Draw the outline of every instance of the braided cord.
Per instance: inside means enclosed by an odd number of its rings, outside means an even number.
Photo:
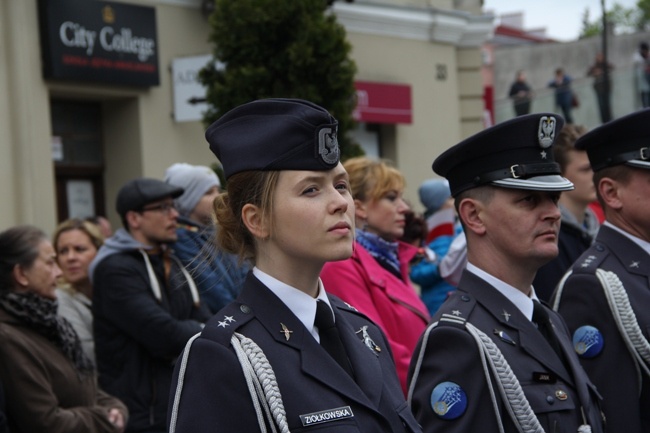
[[[243,369],[249,389],[256,411],[261,431],[265,433],[263,414],[260,408],[260,403],[267,417],[276,422],[270,422],[271,430],[276,433],[276,424],[281,433],[289,433],[289,430],[282,398],[273,369],[261,348],[251,339],[235,332],[231,340]]]
[[[604,289],[605,294],[616,323],[621,335],[630,351],[637,360],[640,367],[645,371],[646,375],[650,376],[650,370],[648,366],[650,363],[650,345],[643,335],[622,282],[615,273],[608,271],[597,269],[596,274]]]
[[[470,334],[476,339],[477,343],[485,354],[491,368],[496,377],[498,386],[503,398],[507,404],[505,405],[514,422],[514,423],[520,433],[545,433],[530,405],[517,378],[514,374],[505,358],[499,349],[487,335],[469,323],[466,323],[466,327]]]

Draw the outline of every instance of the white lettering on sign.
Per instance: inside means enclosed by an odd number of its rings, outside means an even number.
[[[86,55],[92,55],[97,33],[93,31],[85,29],[84,27],[77,23],[66,21],[60,26],[59,33],[61,41],[64,45],[69,47],[86,48]]]
[[[155,39],[134,36],[131,28],[121,28],[119,32],[110,26],[106,26],[101,29],[99,33],[99,42],[102,48],[108,52],[112,52],[132,54],[136,54],[138,59],[142,62],[146,61],[154,54],[155,44]],[[80,24],[69,21],[62,23],[59,29],[59,34],[61,42],[67,47],[84,48],[87,56],[93,55],[97,33],[96,31],[89,30]]]

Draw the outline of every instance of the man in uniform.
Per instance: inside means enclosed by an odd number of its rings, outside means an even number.
[[[413,356],[409,376],[409,396],[414,414],[425,432],[568,432],[602,432],[602,423],[595,392],[572,349],[565,326],[558,314],[539,303],[532,285],[537,269],[556,256],[560,218],[558,203],[560,193],[573,188],[571,182],[561,176],[558,164],[554,162],[551,147],[556,134],[563,125],[563,119],[557,115],[540,113],[518,117],[485,130],[450,148],[434,161],[433,168],[436,173],[447,178],[467,239],[468,264],[461,277],[458,288],[442,306],[425,332]]]
[[[580,138],[576,143],[577,148],[586,150],[594,172],[594,182],[606,219],[593,244],[575,263],[564,283],[559,286],[554,296],[553,306],[564,318],[573,337],[574,348],[583,366],[596,385],[603,398],[603,411],[606,418],[608,431],[616,432],[637,433],[650,431],[650,347],[648,340],[650,333],[650,253],[650,154],[648,146],[650,139],[650,109],[645,109],[603,125]]]

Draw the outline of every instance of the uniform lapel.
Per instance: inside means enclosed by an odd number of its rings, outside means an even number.
[[[355,319],[347,315],[343,315],[336,306],[332,303],[335,313],[337,326],[341,335],[342,340],[354,370],[355,378],[357,384],[360,389],[365,390],[365,394],[370,398],[376,408],[382,395],[381,391],[383,386],[382,371],[378,355],[365,345],[362,340],[362,324],[358,323],[352,323]]]
[[[519,309],[494,287],[470,272],[465,272],[468,281],[464,281],[463,289],[474,296],[504,329],[508,329],[519,334],[519,345],[524,351],[544,365],[551,371],[569,383],[573,383],[573,380],[565,367],[550,345],[530,320],[524,316]],[[495,340],[492,330],[483,330],[490,335]],[[557,336],[558,328],[552,319],[553,326]],[[504,311],[504,305],[509,306]]]
[[[298,350],[301,354],[301,369],[307,375],[348,398],[376,411],[376,407],[354,381],[318,343],[300,321],[278,297],[256,278],[251,273],[239,298],[241,302],[249,306],[258,321],[278,343],[290,350]],[[366,366],[359,359],[358,350],[354,350],[350,335],[352,327],[341,317],[340,313],[336,313],[336,321],[341,321],[344,337],[342,337],[346,350],[350,347],[349,353],[355,372],[365,378],[368,373],[363,371],[364,367],[374,372],[374,365]],[[287,340],[281,324],[285,325],[291,332]],[[381,372],[379,372],[377,382],[381,383]],[[369,361],[367,356],[364,362]]]

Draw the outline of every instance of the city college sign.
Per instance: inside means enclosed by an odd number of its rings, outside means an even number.
[[[45,78],[52,79],[114,84],[132,86],[154,86],[159,84],[158,50],[157,46],[155,8],[111,2],[82,0],[39,0],[39,10],[41,45]]]

